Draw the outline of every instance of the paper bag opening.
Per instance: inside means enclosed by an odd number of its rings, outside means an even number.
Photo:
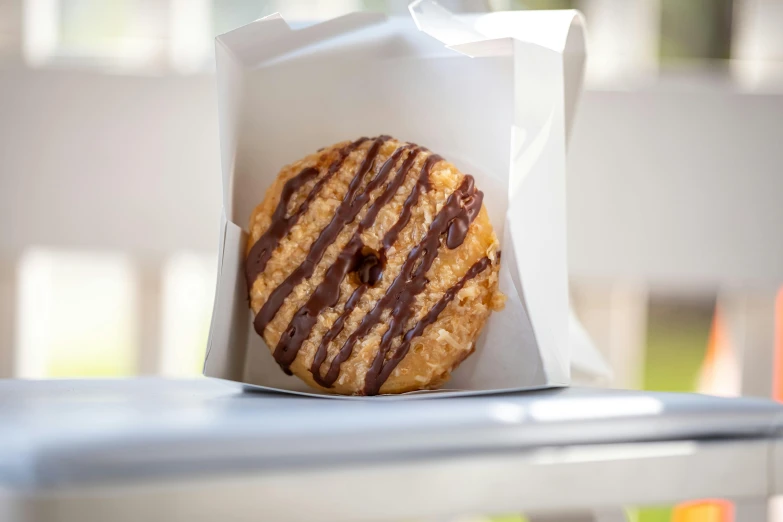
[[[476,18],[455,17],[433,2],[419,1],[410,6],[414,20],[387,18],[371,13],[356,13],[298,30],[291,29],[280,16],[268,17],[216,38],[224,210],[221,229],[218,285],[203,374],[239,382],[259,389],[332,397],[312,390],[297,378],[283,374],[263,341],[253,330],[243,269],[249,216],[283,166],[323,146],[364,135],[386,134],[428,147],[477,179],[503,252],[499,286],[508,298],[506,309],[491,315],[478,341],[476,352],[454,372],[447,390],[394,397],[449,396],[561,386],[569,384],[569,313],[565,247],[565,163],[568,93],[579,93],[582,75],[567,75],[566,50],[584,60],[584,45],[573,47],[573,27],[581,27],[579,14],[573,11],[541,20],[563,40],[559,48],[521,40],[511,21],[523,13],[498,13]]]

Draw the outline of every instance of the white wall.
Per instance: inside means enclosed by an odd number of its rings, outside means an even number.
[[[0,253],[16,252],[30,245],[119,248],[145,255],[162,253],[184,247],[209,250],[216,248],[220,206],[219,155],[214,80],[212,76],[188,77],[133,77],[77,72],[14,70],[0,70],[0,220],[4,225],[0,234]]]
[[[727,281],[780,285],[783,281],[783,94],[742,94],[726,85],[711,83],[698,87],[658,85],[630,91],[588,91],[583,98],[571,144],[569,191],[569,263],[576,279],[632,278],[667,284],[704,286]],[[214,80],[211,76],[130,77],[88,73],[9,69],[0,72],[0,223],[0,255],[16,255],[29,245],[121,248],[146,257],[183,249],[210,251],[216,246],[220,199],[218,138]]]
[[[574,276],[584,278],[635,278],[672,286],[704,286],[718,283],[776,285],[783,283],[783,94],[744,94],[727,87],[700,88],[659,86],[648,90],[587,92],[582,105],[573,138],[569,166],[569,261]]]

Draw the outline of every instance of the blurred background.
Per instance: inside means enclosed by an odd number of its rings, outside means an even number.
[[[213,36],[277,11],[291,21],[316,21],[359,9],[405,15],[405,0],[0,0],[0,267],[0,377],[44,378],[77,376],[200,375],[215,286],[220,197],[219,162]],[[583,97],[568,151],[569,261],[574,309],[613,369],[614,376],[593,385],[783,398],[783,8],[783,0],[445,0],[440,3],[458,12],[522,9],[581,8],[587,19],[590,54]],[[665,508],[643,513],[645,519],[667,520],[678,513]]]

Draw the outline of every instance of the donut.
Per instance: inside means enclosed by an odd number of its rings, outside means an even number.
[[[498,288],[499,244],[473,177],[460,172],[455,166],[422,146],[382,136],[335,143],[283,168],[250,218],[245,271],[255,331],[262,337],[282,370],[322,392],[349,395],[394,394],[441,387],[464,359],[474,352],[476,340],[491,312],[502,309],[505,298]]]

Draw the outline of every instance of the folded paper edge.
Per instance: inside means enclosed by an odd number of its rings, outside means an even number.
[[[459,390],[449,389],[427,390],[398,394],[387,394],[371,396],[359,396],[328,394],[320,394],[316,392],[306,392],[282,389],[246,383],[239,383],[243,385],[243,390],[250,393],[268,393],[281,394],[290,396],[348,401],[389,401],[435,399],[441,399],[493,395],[497,395],[545,390],[565,387],[567,385],[554,383],[520,388],[512,388],[485,390]],[[238,382],[218,378],[217,379],[232,382]]]
[[[260,66],[267,62],[331,39],[384,22],[388,18],[381,13],[365,12],[354,12],[296,30],[291,29],[283,17],[276,13],[252,22],[247,25],[217,36],[215,40],[216,64],[216,74],[222,177],[223,207],[227,220],[241,227],[234,219],[233,197],[234,159],[237,146],[236,132],[241,116],[224,100],[242,97],[241,86],[231,78],[240,69],[253,66]],[[264,45],[264,42],[278,41],[276,46]],[[248,49],[259,50],[248,54]]]
[[[210,321],[210,325],[202,370],[203,375],[207,375],[207,368],[213,344],[213,338],[215,330],[215,323],[217,315],[215,311],[219,303],[219,289],[220,285],[226,238],[226,232],[227,224],[224,209],[221,213],[221,218],[219,234],[218,249],[219,254],[218,256],[217,277],[215,283],[215,294],[213,300],[212,314]]]
[[[561,48],[543,44],[539,41],[526,38],[522,35],[507,34],[490,37],[464,22],[433,0],[416,0],[409,5],[409,11],[418,29],[441,42],[448,48],[470,57],[509,56],[513,51],[512,39],[549,48],[562,56],[565,82],[564,91],[565,101],[566,144],[569,143],[574,120],[583,86],[587,48],[584,16],[579,10],[552,11],[562,18],[562,24],[568,24],[564,34]],[[521,13],[516,11],[517,16],[540,16],[548,14],[544,12]],[[486,16],[494,16],[502,13],[493,13]]]
[[[374,12],[352,12],[334,18],[293,30],[281,15],[277,14],[262,18],[232,31],[217,36],[216,40],[233,53],[236,59],[245,66],[257,66],[285,55],[340,36],[387,21],[386,15]],[[260,45],[274,40],[275,45]],[[248,52],[251,48],[255,52]]]

